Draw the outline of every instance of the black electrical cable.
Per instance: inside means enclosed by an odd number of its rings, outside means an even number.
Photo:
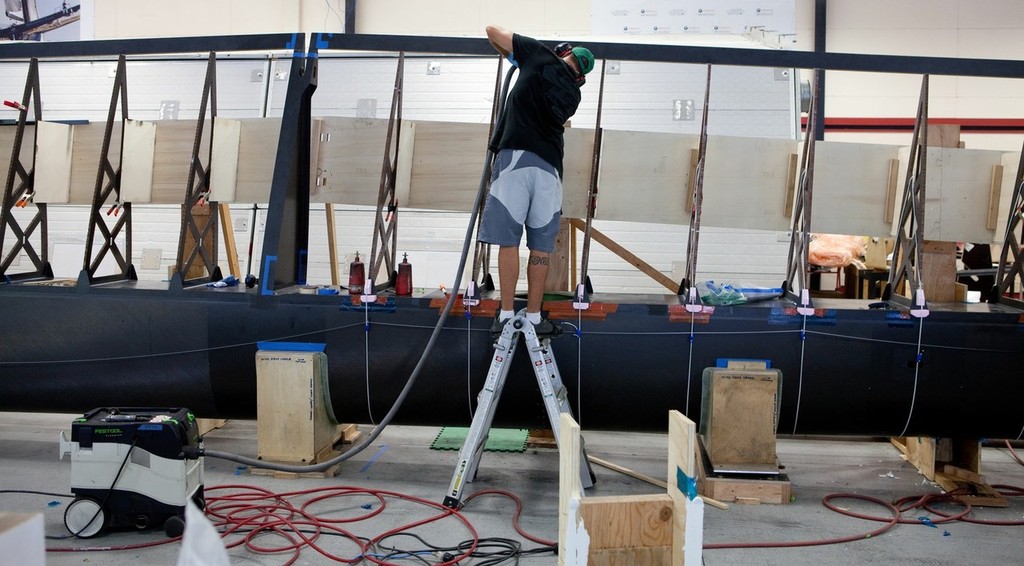
[[[0,494],[24,494],[41,495],[57,497],[72,498],[77,497],[73,494],[67,494],[61,493],[49,492],[30,490],[8,490],[0,490]]]
[[[460,286],[475,228],[477,215],[483,201],[494,155],[488,143],[485,161],[474,205],[468,222],[461,255],[449,297],[418,361],[407,381],[388,412],[364,440],[342,454],[321,463],[309,465],[289,465],[274,463],[220,451],[204,450],[204,456],[231,461],[252,467],[256,467],[278,471],[297,473],[320,472],[349,459],[371,445],[390,423],[404,402],[419,376],[432,350],[454,304]],[[508,71],[503,84],[499,101],[499,126],[504,118],[504,103],[507,96],[508,88],[516,68],[514,65]],[[494,132],[499,132],[500,128],[496,127]]]
[[[110,486],[107,490],[102,501],[93,515],[78,531],[69,535],[57,536],[46,536],[45,538],[51,540],[63,540],[71,538],[78,538],[97,518],[103,510],[109,500],[120,477],[139,439],[135,437],[130,445]]]

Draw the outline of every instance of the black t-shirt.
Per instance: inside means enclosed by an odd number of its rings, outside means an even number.
[[[564,124],[576,111],[581,99],[580,89],[576,82],[576,71],[550,49],[531,37],[514,34],[512,58],[518,64],[519,76],[508,97],[503,123],[494,138],[499,142],[491,150],[510,149],[521,149],[531,151],[555,167],[561,178],[564,149],[563,144]]]

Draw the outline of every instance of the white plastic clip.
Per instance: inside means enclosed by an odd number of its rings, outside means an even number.
[[[697,289],[692,286],[689,289],[689,296],[685,306],[686,311],[692,313],[698,313],[703,310],[703,306],[699,300],[697,294]]]
[[[71,441],[66,435],[66,431],[61,430],[59,434],[59,459],[62,460],[65,455],[70,455],[72,451],[73,445]]]
[[[575,310],[585,310],[589,309],[590,303],[589,298],[586,291],[586,287],[584,283],[578,284],[572,305]]]
[[[479,305],[480,301],[479,291],[475,281],[469,281],[466,292],[463,298],[463,305],[466,307],[473,307]]]
[[[911,315],[918,318],[923,318],[929,316],[929,310],[926,304],[924,290],[923,288],[918,288],[915,292],[915,300],[910,311]]]
[[[801,289],[801,304],[797,307],[797,311],[799,315],[806,316],[812,316],[814,313],[814,308],[810,304],[809,291],[806,289]]]
[[[374,285],[373,280],[368,278],[364,286],[364,294],[360,296],[361,303],[369,303],[376,302],[377,296],[374,291]]]

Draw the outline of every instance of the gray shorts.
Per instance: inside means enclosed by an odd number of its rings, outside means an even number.
[[[554,250],[560,224],[562,197],[562,183],[554,167],[530,151],[503,149],[496,157],[493,169],[490,189],[484,209],[479,237],[482,242],[502,246],[519,246],[525,224],[528,248],[535,251],[550,252]]]

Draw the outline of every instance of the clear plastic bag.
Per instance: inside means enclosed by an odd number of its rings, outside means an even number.
[[[697,283],[698,293],[702,302],[707,305],[719,306],[743,304],[776,298],[782,295],[782,289],[743,284],[726,283],[718,284],[711,280]]]

